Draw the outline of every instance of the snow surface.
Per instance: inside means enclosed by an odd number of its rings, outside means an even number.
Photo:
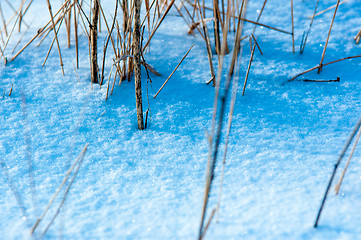
[[[115,88],[113,95],[105,102],[106,87],[90,86],[87,40],[82,36],[80,69],[75,72],[74,44],[67,50],[65,41],[61,41],[66,76],[61,75],[57,51],[53,50],[45,67],[41,66],[51,41],[49,37],[39,48],[34,43],[14,61],[0,67],[0,155],[8,170],[1,169],[0,200],[0,239],[27,239],[31,228],[60,184],[67,170],[87,142],[89,146],[83,163],[60,214],[43,238],[48,239],[58,238],[71,239],[196,239],[200,223],[208,150],[205,131],[209,131],[213,108],[214,88],[204,83],[210,79],[205,43],[198,34],[196,38],[187,34],[188,28],[173,8],[153,38],[146,61],[161,73],[161,78],[151,75],[152,83],[148,85],[150,106],[144,93],[144,109],[151,108],[150,123],[145,131],[137,131],[133,82],[124,82]],[[282,84],[293,76],[319,63],[333,13],[330,11],[315,19],[303,56],[297,53],[303,32],[307,30],[315,2],[294,0],[296,54],[292,54],[291,36],[257,26],[256,35],[264,55],[256,51],[245,95],[240,97],[243,87],[239,87],[229,144],[222,199],[218,223],[212,222],[205,239],[358,239],[361,235],[361,176],[360,153],[357,149],[338,196],[331,190],[317,229],[312,227],[332,170],[338,156],[361,112],[360,59],[349,60],[324,67],[323,73],[312,72],[298,79],[342,79],[339,83],[311,83],[298,81]],[[360,45],[356,45],[353,38],[361,28],[360,1],[352,0],[339,7],[324,62],[361,54]],[[290,0],[268,1],[260,22],[291,31]],[[24,45],[49,18],[46,5],[43,1],[36,1],[25,19],[33,25],[17,49]],[[194,48],[156,99],[152,97],[194,42]],[[249,42],[244,40],[242,63],[238,66],[241,86],[250,56]],[[216,166],[215,186],[210,196],[209,211],[216,205],[221,167],[221,159]],[[262,0],[250,0],[246,18],[255,20],[263,4]],[[45,229],[61,200],[60,195],[36,231],[37,237]],[[9,185],[10,180],[18,192],[26,212],[24,216]],[[32,194],[28,162],[32,163],[36,194]],[[337,2],[321,0],[318,9],[323,10]],[[110,16],[114,2],[109,0],[102,3]],[[245,34],[250,34],[254,25],[245,23]],[[147,91],[146,74],[144,70],[143,90]],[[109,73],[111,61],[109,56],[105,72]],[[12,40],[8,49],[13,49],[17,41]],[[61,31],[59,39],[65,39],[65,32]],[[213,56],[213,62],[217,67],[217,57]],[[7,96],[13,83],[13,93]],[[99,36],[103,38],[107,35],[103,31]],[[13,55],[8,51],[5,55],[9,58]],[[229,54],[224,61],[229,64]],[[17,33],[15,40],[22,35]]]

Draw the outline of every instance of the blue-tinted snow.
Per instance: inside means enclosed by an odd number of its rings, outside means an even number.
[[[41,66],[50,43],[50,37],[39,48],[32,44],[14,61],[0,67],[0,111],[0,155],[7,168],[1,171],[0,198],[0,239],[29,239],[30,228],[38,218],[62,180],[66,172],[86,142],[90,144],[81,168],[60,214],[45,236],[45,239],[63,238],[68,239],[196,239],[200,222],[208,148],[206,137],[211,122],[214,92],[213,87],[204,84],[210,77],[205,45],[201,38],[187,35],[188,27],[173,8],[153,38],[146,61],[161,73],[161,77],[151,76],[153,82],[149,87],[151,113],[149,127],[144,131],[136,131],[136,120],[133,82],[125,82],[115,88],[113,95],[105,102],[106,87],[90,86],[87,40],[82,35],[80,68],[75,75],[74,45],[68,50],[65,41],[61,41],[66,76],[61,75],[57,53],[54,48],[45,67]],[[325,67],[321,75],[313,72],[298,79],[341,79],[340,83],[308,83],[300,81],[282,84],[291,77],[319,63],[333,12],[328,12],[315,19],[303,56],[298,51],[303,31],[307,30],[315,3],[308,0],[294,2],[296,54],[292,54],[291,36],[257,26],[256,35],[264,55],[256,52],[244,98],[238,95],[229,143],[219,223],[213,222],[206,235],[208,239],[356,239],[360,236],[361,180],[360,154],[357,149],[343,183],[339,196],[330,193],[317,230],[312,228],[328,180],[339,153],[361,113],[360,59],[349,60]],[[352,0],[340,6],[334,25],[324,62],[361,54],[360,46],[355,44],[353,38],[361,28],[360,6],[357,0]],[[260,22],[291,31],[290,1],[269,1]],[[47,5],[39,1],[34,3],[26,19],[34,24],[20,45],[23,46],[48,19]],[[151,98],[194,42],[194,48],[156,99]],[[250,54],[249,43],[245,40],[239,74],[242,86]],[[39,235],[45,228],[62,200],[59,196],[36,231]],[[221,166],[219,161],[216,167],[215,185],[210,197],[210,209],[216,205]],[[247,18],[255,20],[263,0],[249,1]],[[18,192],[26,211],[27,219],[23,215],[9,184],[9,179]],[[36,189],[33,197],[28,170],[29,163],[32,167]],[[337,1],[320,1],[319,10],[326,9]],[[104,2],[105,12],[112,12],[113,1]],[[253,31],[253,25],[245,23],[245,35]],[[4,91],[8,94],[13,83],[13,92],[11,96],[2,97]],[[109,56],[105,72],[109,73],[111,60]],[[145,94],[147,87],[144,73],[143,89]],[[144,93],[144,110],[149,107]],[[9,46],[11,50],[17,43],[14,39]],[[217,56],[212,59],[217,68]],[[16,33],[15,40],[22,35]],[[105,31],[99,36],[105,38]],[[64,30],[60,35],[64,40]]]

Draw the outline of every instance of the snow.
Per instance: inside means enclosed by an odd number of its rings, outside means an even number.
[[[65,41],[61,41],[66,76],[62,76],[57,51],[53,50],[45,67],[41,66],[51,41],[49,37],[39,48],[33,43],[13,62],[0,66],[0,155],[8,170],[0,172],[0,235],[2,239],[30,239],[30,230],[60,184],[66,172],[85,144],[90,143],[83,163],[60,214],[43,238],[48,239],[58,238],[71,239],[196,239],[200,223],[208,150],[206,134],[210,127],[213,108],[214,88],[204,83],[211,79],[205,44],[197,32],[197,38],[187,34],[188,28],[173,8],[151,42],[150,51],[144,59],[162,74],[159,78],[151,74],[152,82],[148,87],[149,104],[146,96],[147,86],[145,70],[142,79],[144,109],[151,109],[148,129],[137,131],[133,81],[115,87],[113,95],[105,102],[106,87],[90,86],[88,51],[86,39],[82,36],[80,69],[75,72],[75,53],[73,44],[68,50]],[[296,54],[292,54],[291,36],[262,27],[257,27],[256,36],[264,55],[256,51],[245,94],[241,97],[244,78],[250,56],[249,42],[244,41],[238,93],[229,143],[219,222],[213,221],[206,235],[206,239],[356,239],[360,236],[361,183],[360,151],[356,150],[338,196],[331,190],[317,229],[312,228],[327,184],[337,158],[361,112],[360,59],[349,60],[326,66],[320,74],[312,72],[297,79],[340,79],[339,83],[285,82],[297,74],[319,64],[333,12],[328,12],[315,19],[303,55],[298,52],[303,32],[307,30],[315,1],[294,1]],[[353,38],[360,29],[360,6],[358,1],[352,0],[339,7],[324,62],[361,54],[360,45],[356,45]],[[268,1],[260,22],[291,31],[290,0]],[[49,19],[46,4],[37,0],[25,17],[32,26],[17,50]],[[217,202],[221,163],[219,158],[207,216]],[[46,227],[61,201],[63,190],[36,231],[38,237]],[[153,100],[154,95],[193,43],[195,46],[158,96]],[[253,0],[249,2],[247,18],[255,20],[264,1]],[[7,177],[8,173],[22,200],[27,216],[23,216]],[[33,168],[35,193],[33,197],[29,173],[29,163]],[[318,9],[323,10],[337,2],[321,0]],[[103,3],[107,13],[112,12],[113,2],[108,0]],[[15,35],[8,48],[12,50],[21,34]],[[254,25],[245,23],[245,34],[251,33]],[[230,55],[225,58],[224,78],[230,61]],[[110,71],[111,57],[106,62],[106,74]],[[336,177],[338,179],[345,162],[343,161]],[[217,70],[217,56],[213,56],[213,61]],[[12,83],[14,92],[8,96]],[[60,39],[66,39],[63,30]],[[104,38],[106,33],[102,32],[99,37]],[[221,146],[223,156],[224,137]],[[230,33],[230,44],[234,36]],[[9,49],[6,56],[12,56]]]

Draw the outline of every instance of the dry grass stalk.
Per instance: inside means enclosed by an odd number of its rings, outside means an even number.
[[[285,34],[292,35],[292,32],[287,31],[270,26],[262,23],[257,22],[247,19],[243,17],[241,17],[241,21],[242,19],[243,21],[257,25],[277,31]],[[231,17],[235,19],[239,19],[240,18],[239,16],[231,15]],[[213,8],[205,7],[205,9],[213,11]],[[194,8],[194,4],[190,4],[193,6]],[[221,11],[220,13],[222,13]]]
[[[346,152],[348,148],[356,134],[359,130],[361,125],[361,117],[358,122],[356,124],[344,147],[335,165],[331,176],[329,181],[320,207],[317,215],[316,220],[314,224],[314,228],[317,228],[319,219],[321,214],[330,188],[335,175],[338,167]]]
[[[223,34],[223,41],[221,51],[220,59],[220,63],[218,67],[217,78],[214,101],[211,128],[211,133],[208,138],[209,144],[208,160],[206,174],[205,186],[203,202],[201,222],[198,234],[198,239],[202,238],[204,231],[203,226],[204,228],[205,215],[207,210],[209,195],[214,177],[214,171],[218,155],[220,141],[224,115],[226,106],[226,100],[229,93],[229,88],[232,77],[233,77],[235,62],[239,53],[237,46],[234,48],[231,66],[228,76],[224,84],[223,94],[219,97],[220,86],[223,64],[223,60],[224,54],[226,50],[226,34]],[[229,25],[230,21],[230,10],[227,15],[226,24],[224,29],[224,33],[228,32]],[[240,39],[242,34],[243,24],[241,29],[240,29],[236,39]],[[218,108],[220,108],[218,116],[218,120],[217,118]],[[247,3],[247,0],[245,0],[245,7]],[[241,7],[241,12],[243,9]]]
[[[27,33],[30,28],[26,28],[26,29],[23,33],[21,37],[20,37],[18,41],[15,45],[12,51],[11,50],[12,55],[15,51],[17,47],[20,43],[24,37]]]
[[[216,211],[216,209],[213,209],[206,225],[203,232],[201,237],[199,238],[200,240],[204,239],[206,233],[208,229],[213,218]]]
[[[291,19],[292,23],[292,45],[293,53],[295,53],[295,48],[294,33],[294,21],[293,6],[293,0],[290,0],[291,6],[291,17],[292,21]]]
[[[324,58],[328,43],[331,32],[333,26],[334,20],[338,9],[339,3],[340,5],[340,0],[337,0],[337,2],[334,13],[331,23],[328,34],[325,44],[321,58],[320,65],[319,63],[318,73],[320,73],[322,71],[323,63]]]
[[[87,143],[70,168],[67,172],[63,180],[55,192],[53,196],[50,200],[48,204],[41,215],[33,226],[31,230],[31,234],[33,234],[40,222],[42,221],[46,214],[49,209],[53,203],[55,199],[64,185],[68,179],[70,175],[78,163],[84,158],[88,145]]]
[[[302,39],[300,47],[300,54],[303,54],[308,37],[310,31],[314,20],[318,5],[319,1],[320,0],[317,0],[313,15],[311,19],[311,20],[308,30],[306,34],[304,32]]]
[[[71,8],[73,7],[70,7],[70,11],[68,11],[65,18],[65,22],[67,35],[67,47],[70,48],[71,42],[71,12],[72,14]],[[71,5],[74,6],[74,4]]]
[[[248,66],[246,75],[243,88],[242,95],[243,97],[245,92],[247,82],[248,80],[248,78],[251,66],[253,59],[255,48],[256,44],[253,44],[253,46],[250,59]]]
[[[101,87],[104,78],[105,60],[107,47],[110,39],[112,38],[112,33],[115,27],[116,18],[117,14],[118,6],[118,1],[116,1],[115,13],[114,14],[112,25],[110,31],[109,30],[107,23],[106,24],[108,31],[108,36],[105,45],[103,49],[103,54],[102,69],[101,76],[100,85]],[[116,54],[114,43],[113,41],[114,53]]]
[[[18,13],[23,6],[21,4],[20,7],[19,6],[18,10],[14,10],[14,13],[9,19],[6,23],[4,28],[2,29],[1,29],[0,33],[1,35],[4,30],[5,32],[5,30],[15,17],[19,17],[19,14]]]
[[[214,27],[214,32],[215,42],[216,52],[219,56],[221,52],[220,29],[220,22],[219,18],[220,18],[219,8],[219,4],[218,0],[213,0],[213,9]]]
[[[22,10],[25,3],[25,1],[21,1],[21,4],[19,8],[18,9],[14,9],[16,8],[7,0],[5,0],[5,1],[14,12],[14,16],[15,15],[19,17],[19,19],[21,19],[23,15]],[[28,24],[24,21],[23,20],[24,25],[27,25],[25,26],[30,27],[29,24]],[[27,5],[30,6],[32,2],[32,1]]]
[[[13,61],[29,46],[39,35],[43,33],[46,28],[47,28],[50,23],[52,23],[52,20],[49,20],[45,26],[37,31],[36,35],[29,41],[24,45],[22,49],[18,51],[18,53],[10,60]],[[54,15],[55,18],[60,12],[70,1],[71,0],[67,0]]]
[[[75,44],[76,60],[76,68],[79,69],[79,48],[78,31],[78,26],[77,13],[75,5],[74,7],[74,13],[73,17],[74,25],[74,38]]]
[[[98,40],[97,42],[98,34],[98,28],[99,14],[100,10],[99,9],[99,4],[100,6],[99,0],[94,0],[94,4],[92,10],[93,16],[92,20],[92,24],[90,26],[90,42],[91,54],[90,53],[91,60],[91,83],[98,83],[98,76],[99,70],[97,53],[98,51],[97,46],[98,48]]]
[[[337,6],[337,4],[334,5],[326,9],[315,14],[314,17],[316,17],[323,14],[323,13],[327,12],[331,10]],[[351,0],[344,0],[342,3],[341,1],[339,5],[341,5]],[[310,16],[309,18],[311,18]]]
[[[207,50],[207,54],[209,62],[211,74],[211,80],[213,83],[213,87],[217,86],[216,85],[215,79],[215,75],[214,68],[212,60],[213,56],[212,55],[211,45],[208,32],[207,27],[203,18],[203,16],[201,12],[200,13],[200,15],[203,29],[203,33],[204,33]],[[199,1],[197,1],[199,8],[199,12],[201,9]]]
[[[298,74],[294,77],[288,80],[286,83],[289,82],[293,81],[300,76],[312,71],[320,68],[320,65],[318,65],[316,66],[311,68],[299,74]],[[335,60],[322,65],[322,66],[326,66],[331,64],[339,62],[350,59],[359,58],[361,57],[361,55],[356,55],[354,56],[346,57],[341,59]]]
[[[48,58],[48,56],[49,56],[53,46],[56,40],[56,37],[54,37],[49,49],[46,56],[44,61],[42,67],[44,67]],[[63,22],[64,18],[62,18],[57,29],[54,30],[55,34],[56,35],[57,35]],[[45,38],[47,36],[46,34]]]
[[[178,64],[173,71],[166,80],[158,91],[153,98],[155,99],[160,92],[164,87],[169,80],[181,64],[185,58],[186,58],[188,54],[191,50],[193,48],[194,44],[192,44],[192,45],[185,55],[183,57],[179,63]]]
[[[148,20],[148,29],[149,33],[151,32],[150,21],[150,12],[154,4],[157,0],[153,0],[151,4],[147,10],[146,15],[145,15],[141,25],[141,29],[142,28],[146,20]]]
[[[142,100],[141,77],[141,45],[140,40],[141,42],[140,29],[140,16],[141,0],[134,0],[135,9],[134,18],[134,27],[133,40],[134,46],[133,44],[134,60],[134,71],[135,83],[136,103],[138,130],[142,130],[144,129],[143,110]]]
[[[87,26],[90,26],[91,24],[85,13],[82,8],[77,1],[77,6],[79,13],[78,17],[80,16],[81,21],[83,25],[81,25],[83,32],[87,37],[90,43],[90,34],[87,30]],[[87,21],[87,25],[85,22],[83,16],[84,16],[86,21]],[[83,14],[80,14],[81,13]]]
[[[222,167],[221,177],[218,198],[216,210],[217,212],[217,222],[219,217],[220,207],[224,178],[226,159],[228,148],[229,137],[231,128],[234,110],[237,96],[238,88],[238,82],[239,78],[237,77],[236,77],[232,86],[232,92],[231,101],[227,129],[225,147],[223,156]],[[235,54],[232,56],[241,55],[240,43],[243,39],[241,38],[242,28],[243,30],[243,25],[244,21],[238,20],[236,36],[234,51],[238,51],[239,53],[240,54]],[[237,57],[234,57],[234,62],[232,59],[233,66],[231,66],[231,68],[237,66],[237,61],[238,63]],[[239,14],[242,14],[244,5],[244,1],[243,0],[241,8],[241,13]],[[233,75],[233,69],[230,73]]]
[[[108,100],[108,94],[109,96],[108,92],[109,94],[110,80],[111,76],[114,66],[114,65],[113,63],[111,70],[110,70],[107,84],[106,95],[105,100]],[[116,74],[115,75],[116,77]]]
[[[360,30],[357,35],[356,35],[354,39],[355,39],[356,44],[359,44],[361,36],[361,30]]]
[[[19,21],[20,17],[20,15],[18,15],[12,28],[9,35],[8,36],[3,49],[2,48],[0,59],[3,57],[9,42],[11,38],[17,23]],[[23,1],[20,7],[22,7],[24,3]]]
[[[342,173],[338,183],[335,187],[336,196],[338,194],[345,174],[351,161],[353,155],[357,146],[358,142],[360,138],[361,133],[361,129],[359,129],[358,132],[358,134],[356,138],[355,142],[351,151],[348,159],[344,169]]]
[[[12,83],[11,88],[9,94],[9,98],[11,96],[13,89],[13,85]]]
[[[185,10],[187,14],[191,20],[192,24],[191,25],[188,33],[189,33],[193,32],[194,29],[198,29],[197,30],[205,41],[205,35],[204,37],[201,31],[198,26],[200,22],[197,23],[194,19],[185,5],[183,7]]]
[[[48,8],[52,23],[53,28],[54,30],[55,38],[57,45],[60,61],[60,65],[62,70],[62,74],[64,75],[64,71],[62,58],[61,54],[60,45],[58,39],[57,32],[55,30],[55,26],[54,19],[51,7],[50,2],[51,1],[47,0]]]
[[[267,0],[264,0],[264,2],[261,9],[256,21],[258,23],[261,17],[267,2]],[[253,36],[255,32],[257,25],[255,25],[251,35]]]
[[[142,52],[145,52],[149,45],[152,38],[162,22],[163,22],[164,19],[167,15],[169,11],[173,5],[175,1],[176,0],[172,0],[168,6],[165,12],[162,17],[159,21],[156,26],[153,30],[150,36],[147,41],[142,50]]]
[[[253,39],[261,55],[263,55],[263,53],[258,43],[258,42],[254,36],[255,35],[251,35],[251,36]]]

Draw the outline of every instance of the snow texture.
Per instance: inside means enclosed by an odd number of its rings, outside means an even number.
[[[74,38],[70,50],[66,46],[65,29],[58,32],[64,61],[65,77],[61,73],[57,49],[53,49],[46,65],[41,67],[53,37],[48,38],[37,48],[38,40],[27,48],[16,60],[0,67],[0,154],[1,160],[0,183],[0,239],[29,239],[31,227],[41,214],[64,177],[66,172],[85,144],[90,143],[83,162],[60,213],[43,239],[196,239],[200,225],[208,151],[206,132],[210,130],[213,108],[214,88],[204,83],[211,79],[205,43],[196,31],[197,38],[187,34],[188,27],[173,7],[151,42],[150,50],[145,56],[146,61],[163,75],[158,77],[151,74],[152,83],[147,84],[146,73],[143,68],[144,110],[151,108],[147,130],[137,131],[133,81],[116,85],[113,95],[105,101],[106,86],[90,85],[88,46],[85,36],[81,36],[80,69],[75,70]],[[292,36],[258,26],[255,35],[264,55],[256,50],[245,94],[241,96],[244,78],[250,56],[249,42],[245,39],[237,74],[240,83],[229,142],[219,222],[213,221],[206,235],[206,239],[358,239],[361,235],[361,170],[360,151],[356,150],[338,196],[331,190],[317,229],[313,225],[328,181],[339,154],[361,113],[360,58],[325,66],[320,74],[313,72],[300,77],[293,82],[285,83],[290,77],[319,64],[332,17],[333,10],[315,18],[303,55],[298,52],[303,32],[307,30],[316,1],[294,0],[294,9],[296,54],[292,53]],[[361,6],[359,0],[352,0],[339,7],[324,60],[328,62],[344,57],[361,54],[360,45],[355,44],[354,37],[361,28]],[[260,22],[291,32],[290,1],[286,0],[268,1]],[[45,1],[35,1],[25,19],[31,26],[19,45],[17,51],[50,19]],[[221,170],[221,156],[217,163],[207,216],[216,204]],[[62,191],[35,232],[39,238],[61,202]],[[153,99],[155,93],[194,42],[195,46],[158,96]],[[255,21],[264,1],[250,0],[246,17]],[[15,32],[5,55],[11,59],[11,51],[22,34]],[[338,77],[340,82],[320,83],[299,81],[306,78],[330,80]],[[108,16],[113,12],[113,0],[101,1]],[[337,2],[321,0],[318,9],[323,10]],[[254,25],[245,22],[244,35],[251,34]],[[230,63],[230,54],[225,57],[224,80]],[[112,58],[109,53],[105,71],[109,75]],[[1,2],[6,16],[11,16],[11,9]],[[225,134],[223,134],[219,156],[223,155]],[[232,50],[233,32],[229,32],[229,45]],[[100,35],[101,43],[107,34],[104,30]],[[208,22],[209,32],[213,36],[212,25]],[[213,55],[213,61],[217,69],[217,56]],[[20,208],[17,198],[24,204]],[[53,10],[61,5],[54,3]],[[12,95],[8,95],[13,83]],[[343,160],[340,169],[346,164]],[[146,94],[149,90],[149,102]]]

